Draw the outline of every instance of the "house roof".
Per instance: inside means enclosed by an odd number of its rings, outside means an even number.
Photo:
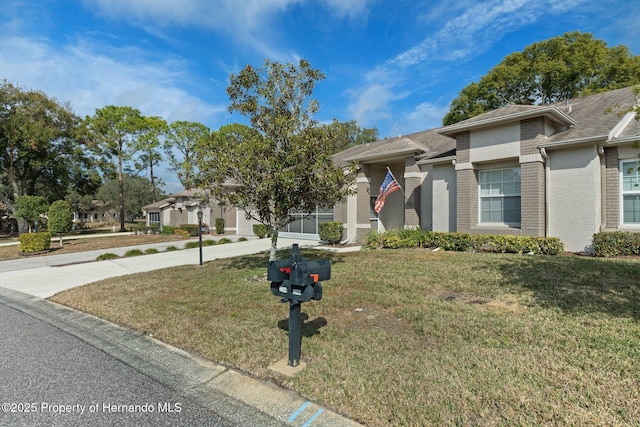
[[[370,163],[382,160],[404,157],[411,154],[418,154],[424,158],[429,158],[436,157],[455,149],[455,139],[440,134],[437,129],[432,129],[392,138],[388,138],[371,143],[353,146],[348,149],[334,155],[334,164],[341,166],[345,166],[351,162],[356,161],[366,163]]]
[[[609,141],[613,138],[631,138],[640,136],[640,123],[635,120],[628,120],[616,132],[611,133],[621,121],[625,113],[636,104],[637,99],[632,87],[619,89],[544,105],[508,105],[446,127],[441,128],[440,132],[445,135],[452,136],[465,131],[508,123],[536,117],[545,117],[567,128],[546,138],[541,146],[560,146],[582,141],[589,141],[596,140]]]

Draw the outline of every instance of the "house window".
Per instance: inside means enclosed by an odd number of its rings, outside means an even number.
[[[495,223],[519,226],[521,221],[521,175],[520,168],[510,168],[506,169],[488,170],[479,171],[479,199],[480,223]]]
[[[640,224],[640,172],[638,169],[640,166],[640,161],[622,161],[621,164],[622,211],[622,224]]]
[[[160,212],[149,212],[149,225],[153,225],[160,224]]]

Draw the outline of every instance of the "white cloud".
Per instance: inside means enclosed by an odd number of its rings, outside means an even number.
[[[159,115],[170,121],[179,119],[206,122],[210,122],[227,110],[225,105],[210,104],[189,94],[177,84],[185,67],[179,60],[168,58],[155,62],[146,61],[141,53],[134,49],[108,49],[83,42],[56,48],[45,39],[33,39],[16,36],[6,36],[0,47],[0,66],[4,77],[26,88],[41,90],[62,102],[68,102],[79,116],[90,115],[97,109],[111,104],[133,106],[146,115]]]
[[[534,2],[527,0],[488,0],[490,1],[466,3],[470,6],[463,10],[456,7],[446,11],[440,8],[433,13],[416,16],[418,20],[436,22],[447,22],[441,28],[428,34],[421,42],[389,59],[369,73],[362,87],[350,90],[351,100],[349,109],[359,121],[359,115],[365,119],[371,117],[377,119],[387,117],[394,101],[405,98],[408,91],[414,92],[417,87],[428,85],[427,79],[437,79],[438,70],[448,69],[448,64],[465,62],[480,56],[511,32],[536,23],[548,13],[565,13],[586,0],[546,0]],[[393,129],[406,122],[408,127],[415,120],[409,119],[389,126]],[[424,104],[419,104],[415,111],[421,111],[428,107]],[[433,25],[421,25],[428,32]],[[447,19],[435,19],[446,15]],[[455,16],[450,15],[457,12]]]

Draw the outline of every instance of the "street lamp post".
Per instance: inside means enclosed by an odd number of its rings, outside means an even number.
[[[202,266],[203,264],[202,243],[202,224],[203,212],[200,210],[197,211],[198,222],[198,226],[199,246],[199,265]]]

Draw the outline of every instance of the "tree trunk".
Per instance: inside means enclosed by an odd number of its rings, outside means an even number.
[[[271,243],[269,261],[275,261],[276,259],[277,245],[278,235],[278,231],[276,230],[277,231],[272,231],[271,238]]]
[[[119,198],[120,210],[119,214],[120,218],[120,232],[125,232],[125,222],[124,199],[124,186],[123,167],[122,162],[123,164],[122,151],[122,142],[120,148],[118,155],[118,170],[119,192]]]
[[[155,203],[157,202],[157,192],[153,170],[153,161],[152,154],[150,151],[149,156],[149,160],[150,181],[152,193],[152,202]]]

